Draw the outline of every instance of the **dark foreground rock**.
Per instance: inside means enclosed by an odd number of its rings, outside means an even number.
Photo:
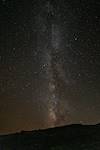
[[[23,131],[20,133],[13,134],[0,136],[0,150],[100,150],[100,126],[99,124],[97,125],[73,125],[60,127],[54,128],[49,129],[45,130],[32,131],[28,132]]]

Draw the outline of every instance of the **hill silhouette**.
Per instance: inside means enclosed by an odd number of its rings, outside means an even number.
[[[71,125],[59,127],[52,128],[43,130],[31,131],[22,131],[19,133],[4,135],[0,136],[0,150],[100,150],[100,124],[94,125],[83,125],[77,124],[75,125]]]

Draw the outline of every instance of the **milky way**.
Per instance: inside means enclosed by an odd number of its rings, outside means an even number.
[[[61,50],[61,49],[63,50],[62,46],[61,45],[61,34],[60,27],[61,29],[58,19],[58,15],[56,11],[51,4],[47,2],[48,3],[44,6],[49,6],[41,9],[39,17],[39,21],[38,22],[42,25],[39,30],[39,32],[38,34],[43,36],[43,38],[46,37],[46,43],[41,45],[39,48],[43,51],[44,54],[43,59],[42,61],[44,62],[42,65],[42,70],[46,71],[44,76],[47,78],[47,84],[48,92],[46,93],[47,95],[47,101],[45,101],[48,109],[48,113],[47,118],[48,126],[54,126],[58,124],[65,123],[65,118],[67,118],[67,113],[65,117],[64,112],[64,111],[69,110],[67,99],[66,102],[66,109],[61,108],[60,103],[63,103],[63,96],[60,100],[59,95],[59,87],[58,82],[60,81],[56,78],[60,78],[66,84],[67,84],[67,80],[64,69],[63,68],[62,62],[58,62],[60,61],[56,58],[58,57]],[[59,107],[64,110],[59,111],[58,108]],[[61,114],[62,117],[63,115],[62,119],[59,119]],[[44,16],[41,15],[43,12]],[[39,44],[40,46],[40,42],[38,40]],[[64,119],[64,123],[63,121]],[[44,98],[45,100],[45,97]]]

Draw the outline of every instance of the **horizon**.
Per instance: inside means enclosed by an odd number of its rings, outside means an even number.
[[[100,123],[94,124],[85,124],[78,123],[74,124],[70,124],[64,125],[66,124],[59,126],[60,125],[57,126],[45,128],[36,129],[28,130],[21,130],[14,132],[10,132],[6,133],[8,132],[4,133],[0,133],[0,136],[6,135],[4,136],[8,135],[6,136],[17,134],[28,133],[26,132],[30,133],[36,131],[34,132],[42,131],[46,131],[52,129],[50,130],[55,129],[66,128],[64,127],[68,128],[66,127],[70,127],[74,126],[72,127],[81,126],[88,126],[86,127],[91,126],[98,126],[99,125],[100,127]]]

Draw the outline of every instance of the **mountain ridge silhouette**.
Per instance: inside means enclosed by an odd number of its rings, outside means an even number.
[[[42,129],[29,131],[23,131],[11,134],[5,135],[0,136],[0,150],[68,150],[74,150],[79,149],[86,150],[99,150],[100,148],[100,124],[92,125],[85,125],[77,124],[73,124],[71,125],[70,125],[58,127],[46,129]]]

